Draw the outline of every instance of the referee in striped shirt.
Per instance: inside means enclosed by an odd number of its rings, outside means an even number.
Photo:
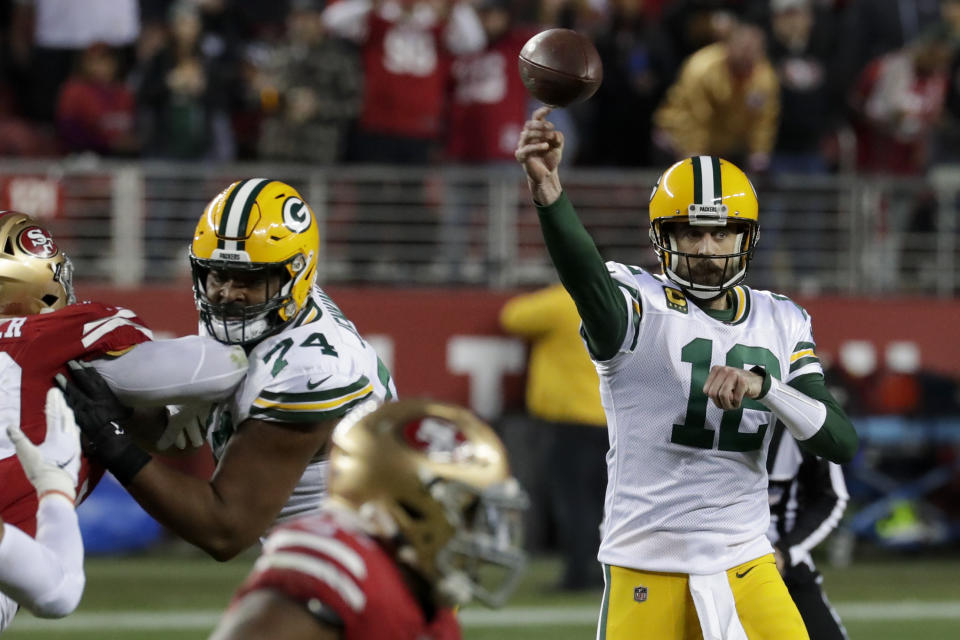
[[[840,466],[801,450],[792,436],[785,430],[784,425],[777,422],[771,441],[767,464],[769,477],[769,496],[771,519],[768,535],[774,546],[777,565],[806,625],[811,640],[847,640],[848,636],[838,615],[822,590],[822,577],[813,563],[811,552],[839,523],[848,501],[848,495]]]

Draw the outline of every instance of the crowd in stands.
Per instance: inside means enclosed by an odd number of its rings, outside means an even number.
[[[571,27],[593,37],[604,63],[604,81],[594,98],[567,111],[576,129],[570,162],[586,166],[658,167],[677,157],[702,153],[721,154],[756,172],[822,173],[839,170],[918,175],[935,162],[955,161],[960,130],[960,61],[954,44],[960,36],[960,0],[328,0],[14,0],[0,8],[0,155],[23,157],[47,157],[78,153],[186,161],[291,161],[325,165],[344,162],[492,164],[511,160],[516,136],[531,107],[516,70],[516,56],[526,39],[545,27]]]

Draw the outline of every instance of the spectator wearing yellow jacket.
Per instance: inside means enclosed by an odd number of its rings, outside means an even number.
[[[760,27],[742,22],[734,26],[723,40],[700,49],[686,60],[676,81],[669,89],[666,97],[654,115],[656,144],[679,159],[697,155],[716,155],[748,167],[753,172],[766,170],[780,120],[779,85],[776,74],[765,53],[765,36]]]
[[[501,311],[500,322],[506,332],[526,339],[530,346],[527,375],[526,404],[528,418],[546,442],[545,468],[539,474],[549,479],[544,484],[549,510],[555,521],[558,545],[564,556],[564,572],[558,587],[565,590],[577,590],[602,587],[602,572],[596,559],[606,484],[606,452],[609,446],[604,415],[600,400],[598,376],[579,334],[580,318],[571,297],[559,283],[550,287],[511,298]]]

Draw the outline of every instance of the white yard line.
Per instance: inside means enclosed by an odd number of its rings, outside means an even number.
[[[46,631],[54,629],[65,634],[75,631],[108,630],[117,631],[132,630],[204,630],[214,628],[222,613],[218,610],[167,610],[169,611],[85,612],[77,613],[62,621],[37,619],[25,614],[18,615],[11,628],[14,632]],[[599,611],[596,607],[576,606],[572,607],[513,607],[495,611],[473,608],[465,610],[460,617],[465,627],[472,628],[522,627],[526,626],[594,625]],[[960,619],[960,601],[921,602],[917,601],[900,601],[896,602],[848,602],[835,605],[842,617],[846,620],[895,620]]]

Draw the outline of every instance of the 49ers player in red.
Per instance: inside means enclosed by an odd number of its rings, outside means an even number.
[[[62,535],[76,535],[76,543],[58,550],[73,557],[64,559],[76,575],[68,576],[60,567],[30,561],[35,555],[40,487],[31,482],[31,471],[17,459],[17,450],[44,442],[50,447],[48,433],[52,428],[44,414],[47,395],[56,374],[65,372],[67,360],[91,361],[117,393],[138,406],[153,405],[149,411],[164,411],[164,405],[210,399],[228,394],[245,373],[246,357],[209,339],[188,338],[151,342],[152,334],[133,311],[94,302],[75,302],[70,262],[46,229],[24,213],[0,211],[0,424],[20,433],[30,442],[15,442],[0,429],[0,588],[0,632],[7,626],[21,604],[46,617],[67,616],[77,605],[83,588],[82,549],[71,504],[65,500],[71,513],[63,518]],[[71,475],[76,479],[75,496],[78,502],[88,495],[103,475],[103,469],[82,456],[79,469]],[[55,419],[72,423],[72,416],[65,405],[57,405]],[[58,491],[71,501],[75,492],[65,489]],[[3,577],[21,578],[21,585],[12,585]],[[126,479],[122,469],[113,473],[123,483]],[[183,428],[183,424],[170,420],[170,429]]]
[[[520,545],[522,514],[528,500],[509,469],[505,449],[492,428],[465,409],[444,403],[414,399],[403,399],[377,407],[372,401],[358,407],[335,427],[329,461],[329,496],[321,512],[280,525],[267,537],[262,553],[210,640],[359,640],[364,639],[417,640],[460,640],[461,634],[454,607],[475,598],[490,606],[502,605],[521,576],[526,559]]]

